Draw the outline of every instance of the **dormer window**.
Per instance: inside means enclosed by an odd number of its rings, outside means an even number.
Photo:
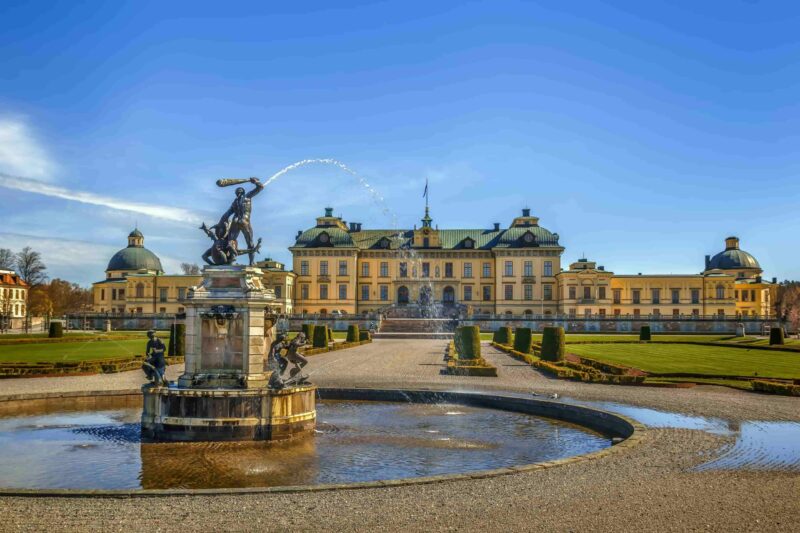
[[[380,248],[384,249],[388,249],[390,245],[390,242],[388,238],[384,237],[380,239],[378,244]]]
[[[474,248],[475,244],[474,240],[468,237],[464,239],[463,244],[464,248]]]
[[[524,244],[529,245],[534,245],[536,242],[536,238],[534,234],[532,232],[528,231],[522,236],[522,240]]]
[[[326,232],[321,232],[318,237],[318,241],[321,245],[326,246],[330,245],[330,235]]]

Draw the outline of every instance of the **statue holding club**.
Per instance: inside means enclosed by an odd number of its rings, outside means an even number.
[[[207,263],[213,265],[232,264],[238,256],[246,253],[249,257],[249,265],[254,265],[255,255],[260,251],[261,239],[254,243],[251,221],[252,198],[264,189],[264,185],[255,176],[248,179],[220,179],[215,183],[220,187],[225,187],[247,183],[251,183],[256,186],[248,193],[242,186],[236,188],[236,197],[229,208],[222,216],[217,224],[209,228],[204,224],[200,227],[215,243],[204,253],[203,258]],[[239,251],[237,241],[239,233],[243,233],[247,247]]]

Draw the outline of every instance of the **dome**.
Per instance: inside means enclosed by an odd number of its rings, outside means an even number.
[[[129,234],[129,238],[134,237],[139,238],[143,238],[143,234],[136,228]]]
[[[735,270],[742,269],[761,270],[759,263],[751,254],[743,250],[739,249],[739,240],[735,237],[730,237],[726,239],[726,249],[715,255],[707,261],[706,270],[718,269],[723,270]]]
[[[130,246],[119,251],[113,256],[109,262],[106,271],[113,271],[122,270],[127,271],[150,270],[160,272],[164,272],[159,258],[151,251],[143,247]]]

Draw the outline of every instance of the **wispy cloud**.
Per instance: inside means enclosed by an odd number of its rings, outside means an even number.
[[[132,212],[160,219],[191,225],[199,224],[203,218],[197,213],[187,209],[171,206],[137,203],[111,197],[99,195],[89,192],[68,189],[37,180],[11,175],[0,171],[0,186],[11,189],[94,205],[102,206],[113,209]]]
[[[45,150],[37,140],[26,122],[20,119],[7,117],[0,117],[0,169],[13,174],[21,174],[44,180],[50,179],[55,169],[55,165]]]

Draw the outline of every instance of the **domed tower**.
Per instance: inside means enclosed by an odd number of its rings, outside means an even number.
[[[136,228],[128,236],[128,246],[114,254],[110,260],[106,269],[107,279],[124,278],[129,274],[140,273],[148,273],[160,275],[164,273],[160,260],[153,252],[144,247],[144,235]]]
[[[733,275],[738,279],[749,278],[755,278],[763,272],[757,260],[749,253],[740,249],[738,237],[731,236],[725,239],[725,249],[712,257],[706,255],[706,263],[704,273],[708,273],[711,271],[720,271],[723,273]]]

